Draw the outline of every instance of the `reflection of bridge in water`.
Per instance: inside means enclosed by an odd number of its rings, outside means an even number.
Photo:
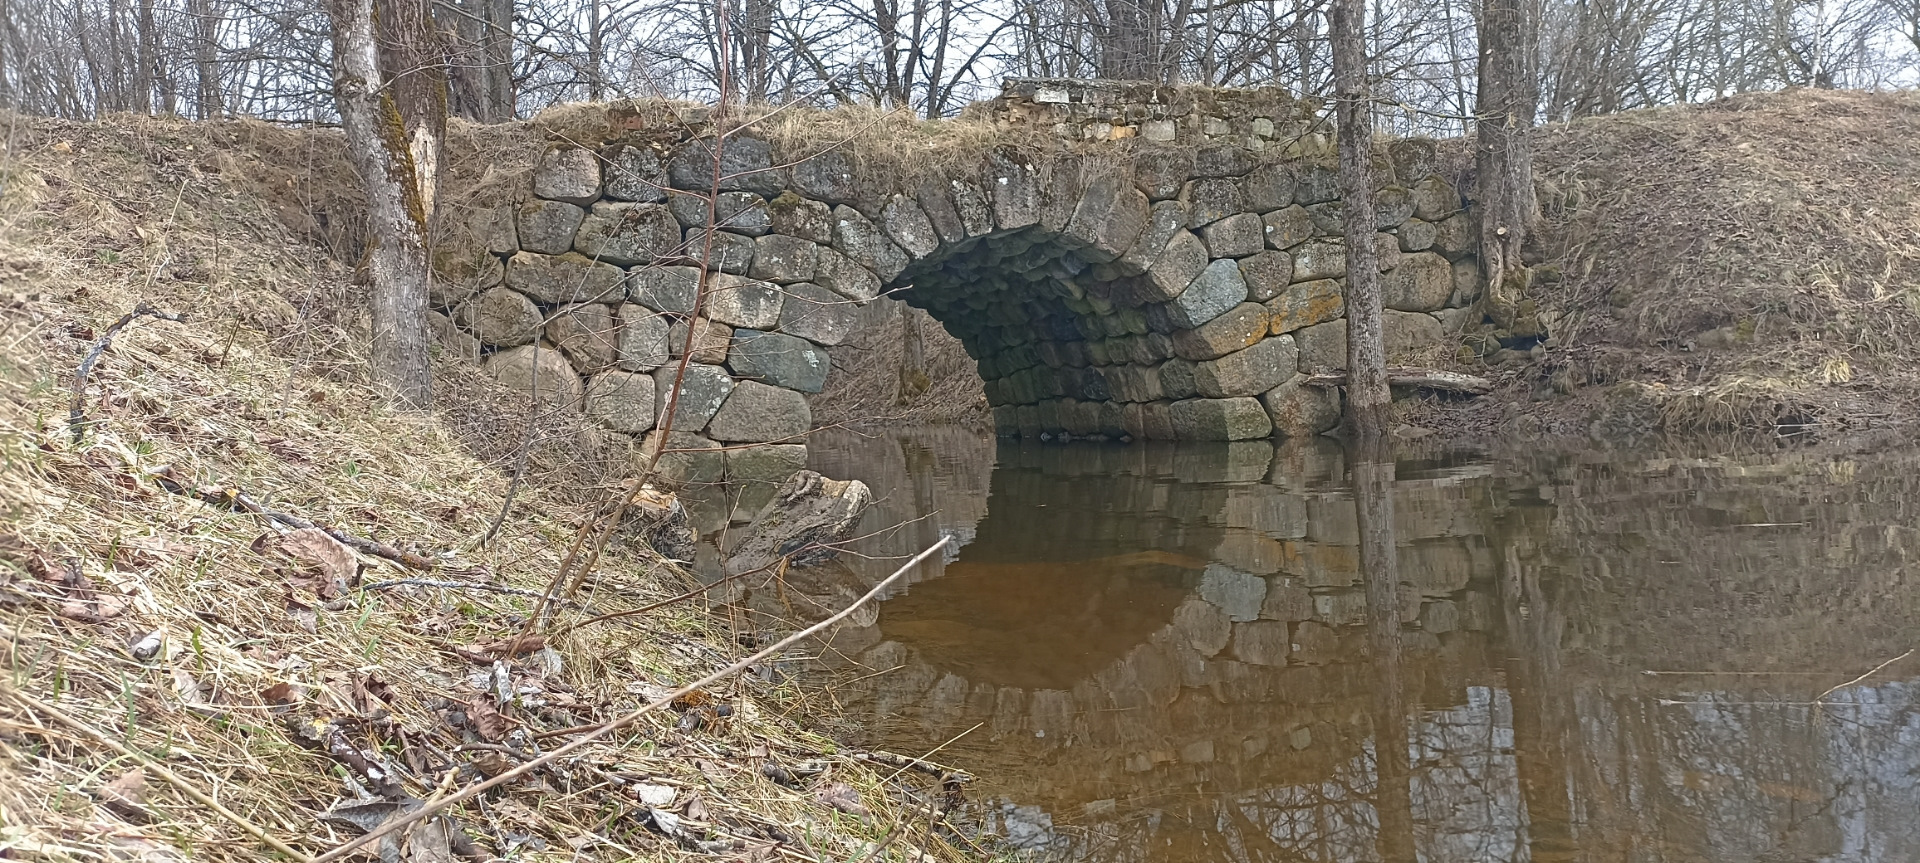
[[[856,680],[835,691],[879,745],[922,751],[977,726],[943,754],[983,776],[983,793],[1005,800],[1002,827],[1097,858],[1156,860],[1920,860],[1920,835],[1908,813],[1919,800],[1920,731],[1904,666],[1829,697],[1854,703],[1817,709],[1805,702],[1907,648],[1920,590],[1903,582],[1911,472],[1902,462],[1588,460],[1544,457],[1520,463],[1401,463],[1393,491],[1401,564],[1397,625],[1381,626],[1356,566],[1354,505],[1340,451],[1321,443],[1276,451],[1264,442],[1207,448],[1006,447],[962,436],[925,431],[856,445],[816,442],[816,461],[828,474],[866,478],[881,496],[866,560],[796,574],[787,587],[834,606],[945,530],[968,544],[832,640],[827,661]]]

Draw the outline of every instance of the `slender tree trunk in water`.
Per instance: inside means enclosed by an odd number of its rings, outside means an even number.
[[[1521,259],[1521,250],[1539,211],[1532,184],[1531,137],[1539,94],[1537,49],[1538,10],[1534,0],[1483,0],[1479,18],[1478,99],[1476,114],[1476,202],[1480,223],[1480,255],[1488,286],[1489,313],[1501,327],[1512,326],[1515,305],[1530,282],[1530,272]]]
[[[1360,563],[1366,591],[1369,648],[1375,687],[1373,732],[1376,763],[1375,805],[1379,820],[1378,851],[1384,861],[1412,861],[1416,859],[1412,819],[1408,728],[1409,708],[1405,694],[1396,532],[1392,494],[1396,467],[1383,441],[1355,446],[1352,473],[1360,547]]]
[[[372,0],[326,0],[326,10],[332,23],[335,97],[348,150],[367,197],[371,248],[367,263],[372,284],[371,311],[372,327],[371,354],[373,382],[398,406],[425,408],[431,398],[427,324],[429,271],[425,245],[426,209],[414,179],[416,175],[407,134],[391,89],[381,86]]]
[[[1346,304],[1348,327],[1348,366],[1347,409],[1351,429],[1363,449],[1382,438],[1390,401],[1384,354],[1381,295],[1374,240],[1376,217],[1372,201],[1372,115],[1363,35],[1365,30],[1364,0],[1332,0],[1328,13],[1335,88],[1340,187],[1342,192],[1347,271]]]
[[[920,325],[919,316],[911,305],[901,302],[899,306],[901,316],[903,353],[898,376],[898,404],[904,405],[928,391],[932,385],[925,355],[924,337]]]
[[[1516,771],[1527,815],[1526,832],[1531,859],[1543,863],[1574,860],[1577,852],[1570,830],[1574,814],[1569,792],[1570,743],[1577,739],[1578,720],[1572,713],[1573,695],[1562,682],[1560,651],[1565,622],[1563,612],[1548,600],[1539,582],[1540,565],[1531,561],[1535,554],[1529,540],[1537,526],[1514,530],[1503,544],[1505,553],[1497,573],[1507,657],[1506,670],[1512,709]],[[1521,524],[1543,510],[1521,509],[1512,517]]]

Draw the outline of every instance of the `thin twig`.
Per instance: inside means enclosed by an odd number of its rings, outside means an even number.
[[[247,495],[237,489],[220,488],[216,491],[203,491],[190,488],[164,475],[154,474],[153,479],[166,491],[225,509],[257,515],[279,524],[297,529],[316,529],[357,551],[394,562],[406,568],[425,571],[437,568],[434,561],[422,555],[402,550],[386,544],[356,536],[339,529],[324,525],[290,514],[266,509]]]
[[[184,314],[168,314],[143,301],[131,311],[114,322],[96,339],[78,367],[73,385],[68,424],[73,443],[77,445],[82,442],[85,424],[83,405],[84,401],[84,390],[93,368],[118,333],[139,317],[148,316],[178,323],[184,321]]]
[[[216,800],[202,792],[187,780],[146,755],[124,745],[80,720],[17,690],[7,690],[8,694],[23,705],[43,713],[113,750],[120,755],[135,761],[176,787],[184,794],[237,826],[250,835],[299,863],[314,863],[314,858],[290,847],[248,820],[226,808]]]
[[[1883,662],[1866,672],[1846,682],[1828,689],[1820,694],[1814,701],[1822,701],[1829,695],[1836,691],[1859,683],[1871,677],[1880,671],[1914,654],[1916,649],[1911,649],[1898,656]]]
[[[838,623],[878,596],[922,561],[941,549],[950,541],[950,537],[943,537],[839,612],[760,651],[646,704],[526,763],[399,817],[388,820],[368,833],[353,839],[313,859],[312,863],[326,863],[346,857],[356,849],[380,837],[423,820],[451,806],[473,798],[485,791],[515,781],[548,764],[565,757],[614,732],[629,726],[647,714],[667,706],[677,699],[732,675]]]
[[[360,589],[364,591],[373,591],[390,589],[405,586],[415,586],[454,589],[468,589],[523,596],[536,597],[557,598],[532,590],[478,582],[453,581],[411,578],[385,581],[364,585]]]

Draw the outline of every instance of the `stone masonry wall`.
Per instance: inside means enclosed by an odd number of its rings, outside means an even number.
[[[786,165],[752,127],[729,135],[722,146],[720,196],[710,203],[714,140],[705,126],[637,122],[638,110],[609,107],[619,133],[590,146],[557,144],[542,156],[522,203],[487,213],[475,226],[476,247],[443,254],[434,322],[442,344],[482,360],[499,379],[537,393],[545,409],[582,412],[604,429],[683,452],[664,460],[675,480],[780,479],[803,464],[810,419],[805,394],[822,390],[830,365],[827,351],[847,336],[857,307],[886,291],[931,312],[975,357],[1000,431],[1008,435],[1230,440],[1319,433],[1339,420],[1338,391],[1302,385],[1307,374],[1344,365],[1344,260],[1332,146],[1317,105],[1276,90],[1210,91],[1116,83],[1016,80],[962,123],[990,119],[1011,142],[875,180],[858,146],[830,148]],[[1410,140],[1385,148],[1376,198],[1390,356],[1442,351],[1480,293],[1471,226],[1455,190],[1437,174],[1432,144]],[[657,430],[689,329],[695,339],[670,441]],[[713,270],[695,318],[701,260]]]

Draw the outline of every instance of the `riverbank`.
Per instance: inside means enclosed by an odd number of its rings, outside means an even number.
[[[580,420],[523,424],[524,407],[473,367],[444,356],[435,369],[440,401],[432,414],[395,415],[366,397],[364,331],[350,270],[329,256],[326,230],[350,231],[340,210],[303,209],[318,230],[301,233],[276,208],[324,200],[314,187],[347,173],[308,137],[255,124],[61,123],[19,120],[0,168],[0,584],[0,858],[48,860],[215,860],[312,859],[412,806],[519,767],[591,729],[753,654],[774,634],[706,607],[688,573],[623,535],[564,590],[530,642],[511,647],[625,468]],[[654,860],[707,852],[745,859],[982,859],[966,827],[927,816],[952,791],[936,778],[845,749],[813,729],[834,707],[767,662],[663,708],[416,831],[393,852],[399,859]],[[247,511],[257,506],[338,531],[301,528]],[[76,400],[69,387],[99,347]]]

